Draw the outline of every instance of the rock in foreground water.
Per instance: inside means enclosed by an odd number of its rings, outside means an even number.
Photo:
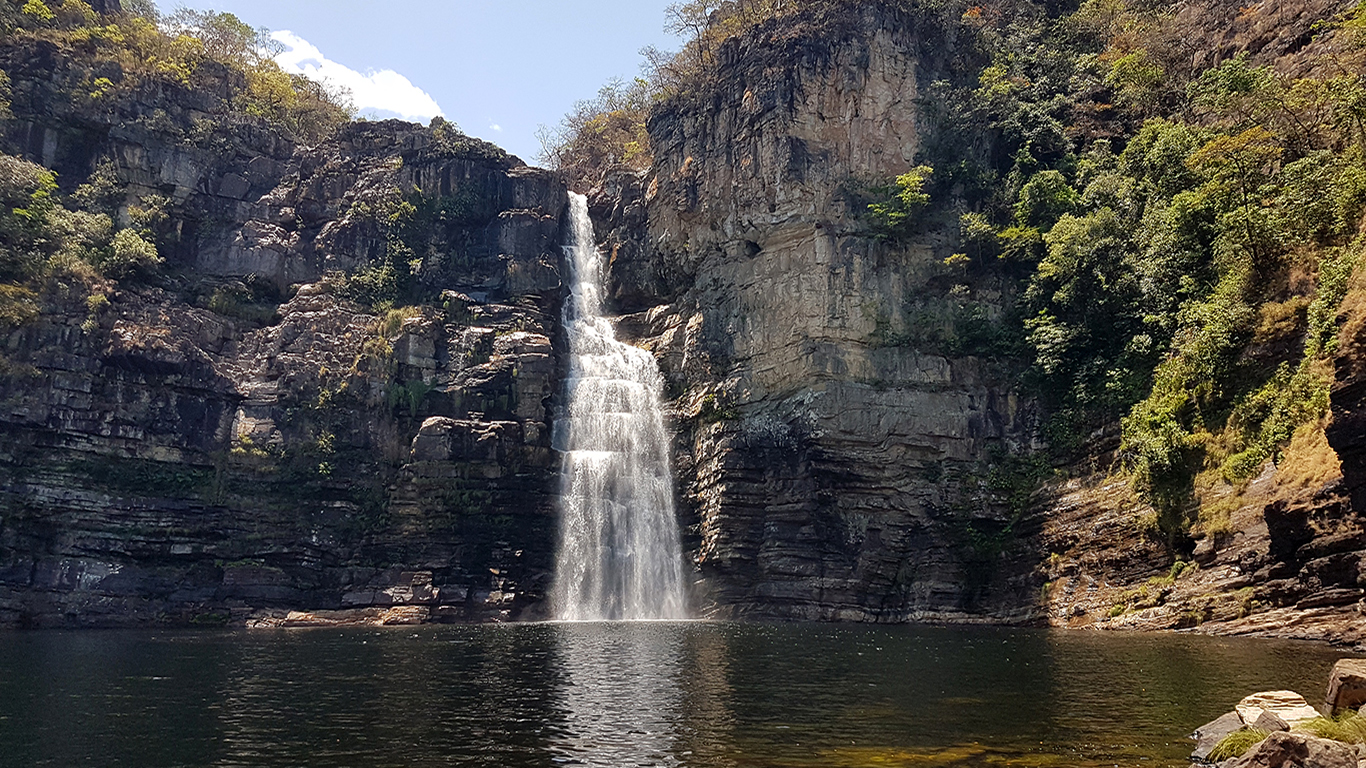
[[[1330,715],[1344,709],[1355,709],[1366,704],[1366,659],[1341,659],[1334,666],[1329,680],[1325,702],[1325,712]]]
[[[1242,719],[1237,712],[1230,712],[1196,729],[1190,736],[1197,744],[1190,757],[1191,760],[1200,763],[1207,761],[1209,755],[1216,745],[1228,735],[1241,729],[1244,725]]]
[[[1320,768],[1359,768],[1355,750],[1343,743],[1298,733],[1280,732],[1274,733],[1246,754],[1228,763],[1228,768]]]

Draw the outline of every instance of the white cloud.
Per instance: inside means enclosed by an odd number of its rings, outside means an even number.
[[[444,116],[440,107],[430,95],[414,85],[404,76],[392,70],[371,71],[364,74],[326,58],[319,49],[289,31],[276,31],[270,37],[289,48],[274,59],[284,70],[348,89],[357,109],[362,112],[374,112],[395,114],[411,120],[427,121],[436,116]]]
[[[492,130],[496,132],[503,132],[503,128],[500,124],[493,123],[488,127]]]

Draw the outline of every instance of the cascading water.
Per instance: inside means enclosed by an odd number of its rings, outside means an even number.
[[[611,322],[602,315],[603,262],[595,243],[585,197],[571,193],[571,244],[567,246],[572,296],[565,304],[564,317],[571,360],[567,384],[567,410],[555,425],[555,447],[562,452],[560,539],[551,601],[556,619],[573,621],[686,619],[687,615],[680,545],[675,517],[668,445],[660,398],[662,379],[652,354],[616,340]]]

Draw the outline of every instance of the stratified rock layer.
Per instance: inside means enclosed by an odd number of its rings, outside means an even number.
[[[122,196],[122,210],[154,194],[164,196],[169,220],[163,277],[110,289],[103,306],[58,285],[43,296],[43,315],[0,340],[11,366],[0,382],[0,626],[81,626],[141,623],[293,622],[289,609],[351,611],[389,622],[523,616],[548,585],[554,534],[555,459],[549,433],[561,364],[555,345],[561,298],[559,231],[566,193],[555,178],[441,124],[426,128],[395,121],[351,124],[318,146],[297,147],[264,122],[235,113],[227,96],[242,85],[225,69],[222,92],[147,85],[99,113],[74,107],[62,89],[90,74],[42,42],[0,51],[13,83],[13,119],[2,123],[9,150],[59,170],[66,190],[96,172]],[[428,218],[420,235],[405,242],[425,304],[384,314],[344,299],[342,274],[383,264],[395,236],[387,217],[404,200]]]
[[[702,93],[657,109],[648,126],[657,158],[649,175],[611,174],[593,199],[601,236],[612,257],[612,292],[623,312],[622,329],[656,353],[671,383],[680,422],[680,481],[704,605],[715,615],[871,621],[942,617],[1023,619],[1029,616],[1028,555],[1001,545],[1021,532],[1020,516],[988,484],[982,464],[992,451],[1005,454],[1029,444],[1030,410],[984,362],[909,342],[919,328],[904,309],[914,303],[931,324],[953,311],[943,285],[951,241],[925,235],[905,246],[872,239],[849,190],[861,181],[884,180],[910,169],[931,130],[916,102],[934,80],[953,76],[954,43],[941,29],[876,3],[835,19],[816,17],[778,21],[722,45],[716,82]]]

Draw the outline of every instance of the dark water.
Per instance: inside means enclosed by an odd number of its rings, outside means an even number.
[[[1339,651],[1311,644],[1164,635],[955,628],[702,624],[542,625],[332,631],[11,633],[0,635],[0,766],[498,766],[598,765],[603,766],[1184,766],[1190,744],[1182,736],[1256,689],[1293,688],[1316,702]]]

